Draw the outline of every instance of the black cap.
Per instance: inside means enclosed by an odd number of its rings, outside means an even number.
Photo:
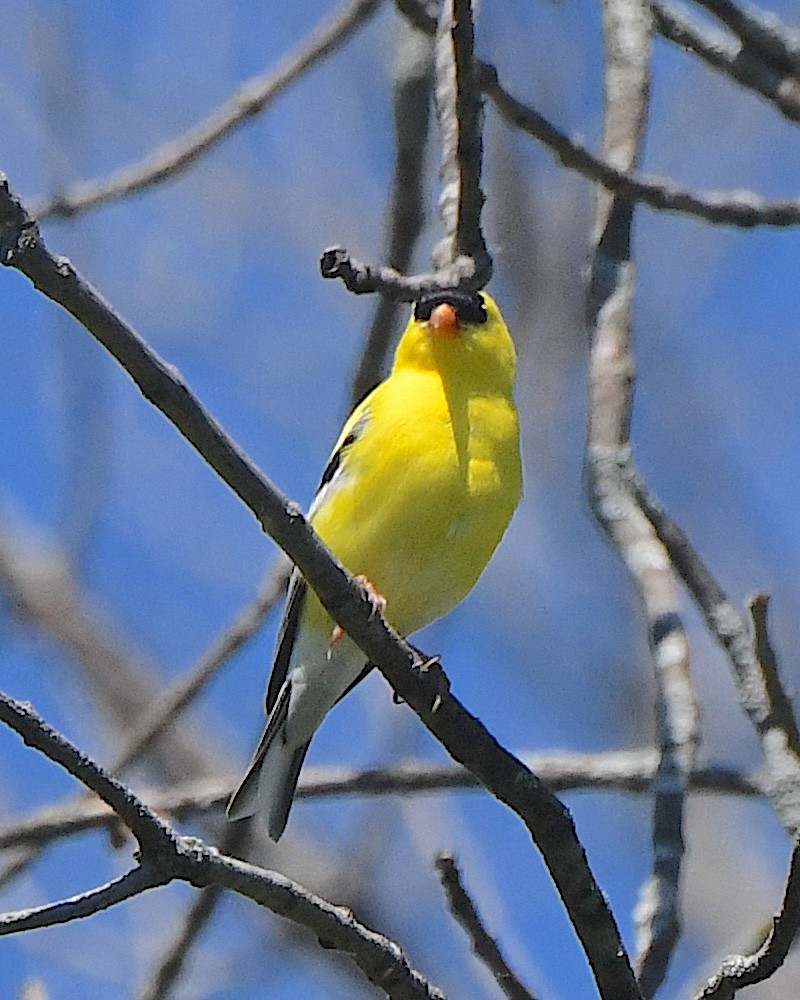
[[[453,290],[446,290],[423,296],[415,303],[413,316],[416,321],[427,321],[436,307],[442,304],[449,304],[455,309],[459,323],[465,324],[484,324],[488,318],[483,297],[480,293],[472,293]]]

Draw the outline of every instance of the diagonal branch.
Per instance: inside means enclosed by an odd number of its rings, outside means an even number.
[[[35,204],[34,213],[40,220],[53,216],[72,216],[85,212],[102,204],[146,189],[182,172],[236,129],[260,113],[307,71],[331,54],[379,9],[380,0],[351,0],[339,13],[316,30],[299,51],[288,57],[276,68],[243,84],[231,97],[204,120],[183,135],[166,143],[138,162],[117,171],[106,179],[82,182],[48,199]]]
[[[638,1000],[640,996],[620,934],[607,903],[592,874],[569,813],[526,767],[498,744],[482,724],[449,694],[442,698],[441,681],[434,670],[419,671],[420,656],[388,627],[364,592],[322,544],[298,508],[265,478],[194,397],[176,370],[159,358],[64,258],[55,258],[46,250],[37,227],[3,179],[0,189],[0,261],[25,273],[37,288],[73,314],[129,373],[147,399],[157,406],[252,512],[279,546],[290,556],[319,597],[327,611],[353,639],[456,760],[472,771],[485,787],[522,817],[545,861],[584,948],[602,996],[616,1000]]]
[[[793,713],[787,730],[786,707],[789,703],[780,686],[777,673],[773,671],[768,684],[754,636],[743,613],[732,603],[681,529],[652,496],[631,466],[620,470],[629,480],[639,503],[668,553],[670,560],[704,617],[709,630],[727,654],[732,669],[740,703],[754,726],[764,754],[767,774],[766,791],[784,828],[794,840],[800,833],[800,757],[794,749],[798,742],[796,723]],[[772,696],[777,686],[781,692],[777,705]],[[763,631],[765,620],[757,626]],[[763,633],[760,640],[763,649]]]
[[[47,725],[30,706],[17,701],[0,692],[0,721],[18,733],[27,745],[37,749],[63,768],[103,800],[132,832],[144,854],[150,852],[158,856],[171,847],[173,835],[167,826],[139,799],[128,788],[117,781],[80,751],[63,736]]]
[[[324,948],[333,948],[348,955],[367,978],[394,1000],[447,1000],[442,992],[434,987],[410,964],[398,945],[357,921],[349,909],[334,906],[285,877],[222,855],[196,838],[179,836],[127,788],[109,776],[103,769],[43,721],[32,708],[0,693],[0,720],[20,735],[25,742],[59,765],[106,801],[135,836],[140,846],[140,865],[122,878],[84,894],[31,910],[0,915],[0,934],[16,933],[36,927],[50,926],[85,917],[156,886],[180,879],[198,888],[215,887],[228,888],[313,931]]]
[[[0,937],[46,927],[55,926],[93,915],[150,889],[160,887],[171,881],[171,876],[159,866],[142,864],[109,883],[78,895],[38,907],[0,914]]]
[[[697,5],[704,8],[724,24],[741,39],[744,45],[762,58],[772,63],[783,72],[800,77],[800,32],[792,31],[781,24],[774,14],[762,15],[756,9],[745,10],[730,0],[693,0]]]
[[[723,32],[703,29],[680,10],[664,0],[650,0],[657,30],[664,38],[702,58],[711,67],[767,99],[789,120],[800,123],[800,83],[796,74],[777,70],[740,40],[727,37]]]
[[[770,707],[770,714],[776,725],[784,732],[790,749],[800,761],[800,734],[792,703],[781,681],[777,658],[771,643],[768,628],[768,615],[769,595],[762,593],[751,596],[746,602],[751,620],[753,644],[757,661],[763,678]]]
[[[562,164],[633,202],[640,202],[654,209],[686,214],[714,224],[748,228],[759,226],[787,227],[800,224],[800,198],[770,201],[749,191],[697,194],[682,188],[667,180],[645,177],[623,170],[599,157],[594,156],[582,143],[559,130],[545,117],[516,98],[500,84],[496,68],[482,62],[480,69],[482,89],[505,121],[542,142],[554,153]]]
[[[469,935],[474,953],[486,966],[492,974],[503,993],[511,1000],[535,1000],[532,993],[524,986],[508,965],[496,941],[488,932],[484,926],[473,902],[463,885],[458,867],[453,856],[448,854],[440,854],[435,860],[435,865],[447,898],[448,905],[453,916]]]
[[[720,969],[695,996],[694,1000],[732,1000],[738,990],[765,980],[774,974],[783,964],[800,928],[800,846],[796,842],[792,855],[783,899],[780,911],[773,919],[770,932],[765,942],[754,954],[747,956],[737,955],[725,959]]]

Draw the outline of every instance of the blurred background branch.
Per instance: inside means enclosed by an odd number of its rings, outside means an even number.
[[[675,834],[677,813],[661,807],[696,789],[684,807],[683,932],[675,949],[656,948],[665,999],[684,996],[701,960],[729,996],[744,983],[728,973],[757,969],[760,1000],[784,996],[790,917],[760,960],[751,935],[778,898],[787,842],[798,826],[797,728],[792,701],[797,672],[796,494],[796,268],[782,229],[800,223],[800,201],[775,196],[796,186],[791,121],[797,121],[800,51],[791,7],[762,12],[729,3],[652,1],[653,28],[671,44],[656,47],[646,160],[620,163],[599,137],[601,61],[601,4],[576,10],[539,3],[513,13],[487,9],[475,37],[478,83],[486,100],[483,236],[497,267],[493,286],[518,340],[527,500],[474,600],[424,639],[460,669],[452,683],[507,744],[530,747],[661,746],[661,750],[522,756],[556,791],[592,791],[571,801],[575,821],[616,913],[629,913],[646,872],[646,827]],[[411,273],[437,241],[429,134],[432,49],[440,5],[404,0],[235,13],[176,3],[147,16],[8,10],[0,98],[8,139],[3,167],[28,190],[63,192],[37,205],[58,230],[57,242],[182,369],[253,456],[296,496],[309,496],[344,407],[369,390],[384,370],[404,302],[428,289],[471,280],[468,257],[444,272]],[[230,773],[261,718],[263,666],[271,639],[268,609],[281,593],[257,531],[152,419],[91,343],[76,351],[75,332],[13,280],[4,299],[4,364],[0,369],[0,447],[4,456],[0,519],[0,618],[4,683],[119,767],[154,806],[215,842]],[[337,709],[319,759],[343,764],[309,773],[295,836],[275,850],[254,830],[249,856],[354,909],[446,980],[451,995],[493,996],[487,975],[463,955],[428,870],[431,856],[452,848],[511,964],[539,995],[582,995],[592,989],[545,879],[508,816],[484,797],[445,794],[474,784],[466,772],[441,764],[404,707],[393,707],[378,677]],[[648,614],[654,657],[679,669],[688,632],[704,717],[704,754],[672,782],[666,762],[691,750],[691,738],[651,718],[665,692],[651,682],[646,636],[630,606],[629,583],[592,534],[579,499],[579,456],[586,397],[579,276],[591,223],[588,184],[600,183],[614,200],[653,208],[636,216],[638,406],[621,419],[649,487],[620,452],[606,471],[624,493],[633,494],[730,661],[759,742],[740,721],[699,618],[666,586],[670,615]],[[80,949],[67,929],[2,945],[11,988],[130,995],[131,981],[164,997],[261,996],[266,961],[275,996],[374,995],[347,962],[323,962],[309,937],[225,900],[171,888],[80,926]],[[5,803],[3,892],[26,906],[117,875],[122,827],[12,750],[0,778]],[[343,253],[337,264],[355,287],[381,288],[368,324],[361,304],[313,279],[319,247],[339,240],[388,266],[375,269]],[[639,910],[645,992],[653,991],[657,906]],[[669,576],[651,543],[631,546],[629,562],[648,585]],[[110,954],[103,983],[76,956]],[[757,586],[776,594],[768,624],[765,600],[742,601]],[[674,836],[660,862],[675,873],[680,847]],[[651,483],[680,521],[679,529],[652,498]],[[151,929],[157,924],[177,928],[171,947]],[[70,847],[68,834],[100,830]],[[227,662],[226,685],[210,683]]]

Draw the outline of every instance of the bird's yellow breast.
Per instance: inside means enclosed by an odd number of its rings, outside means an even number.
[[[469,593],[502,537],[522,493],[517,414],[509,394],[483,394],[457,380],[447,381],[437,370],[399,369],[364,402],[356,415],[364,422],[356,441],[344,452],[336,480],[310,520],[324,541],[352,573],[365,575],[387,602],[386,617],[401,634],[412,633],[449,611]]]

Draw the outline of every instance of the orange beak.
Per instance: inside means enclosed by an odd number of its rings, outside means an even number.
[[[440,336],[450,338],[456,337],[458,332],[458,319],[456,311],[453,306],[447,303],[442,303],[435,308],[432,312],[428,324],[430,329]]]

